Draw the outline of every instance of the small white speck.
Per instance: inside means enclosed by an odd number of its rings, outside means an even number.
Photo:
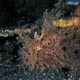
[[[70,80],[71,80],[71,78],[67,79]]]
[[[20,77],[19,80],[22,80]]]
[[[44,77],[46,74],[47,73],[43,73]]]
[[[71,78],[73,77],[71,76],[70,76]]]

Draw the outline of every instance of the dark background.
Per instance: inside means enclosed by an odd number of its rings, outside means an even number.
[[[20,21],[21,20],[26,23],[34,22],[37,18],[41,17],[41,16],[45,10],[45,9],[50,8],[50,9],[53,8],[54,3],[55,3],[59,0],[0,0],[0,26],[11,26],[17,24],[19,20]]]

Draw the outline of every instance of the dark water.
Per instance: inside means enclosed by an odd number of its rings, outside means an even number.
[[[42,16],[42,15],[45,10],[45,9],[49,8],[53,8],[54,3],[58,1],[56,0],[0,0],[0,26],[5,26],[14,25],[18,23],[18,21],[22,21],[20,22],[25,23],[23,22],[28,23],[36,21],[35,20]]]

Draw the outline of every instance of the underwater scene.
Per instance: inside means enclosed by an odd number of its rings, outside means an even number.
[[[80,0],[0,0],[0,80],[80,80]]]

